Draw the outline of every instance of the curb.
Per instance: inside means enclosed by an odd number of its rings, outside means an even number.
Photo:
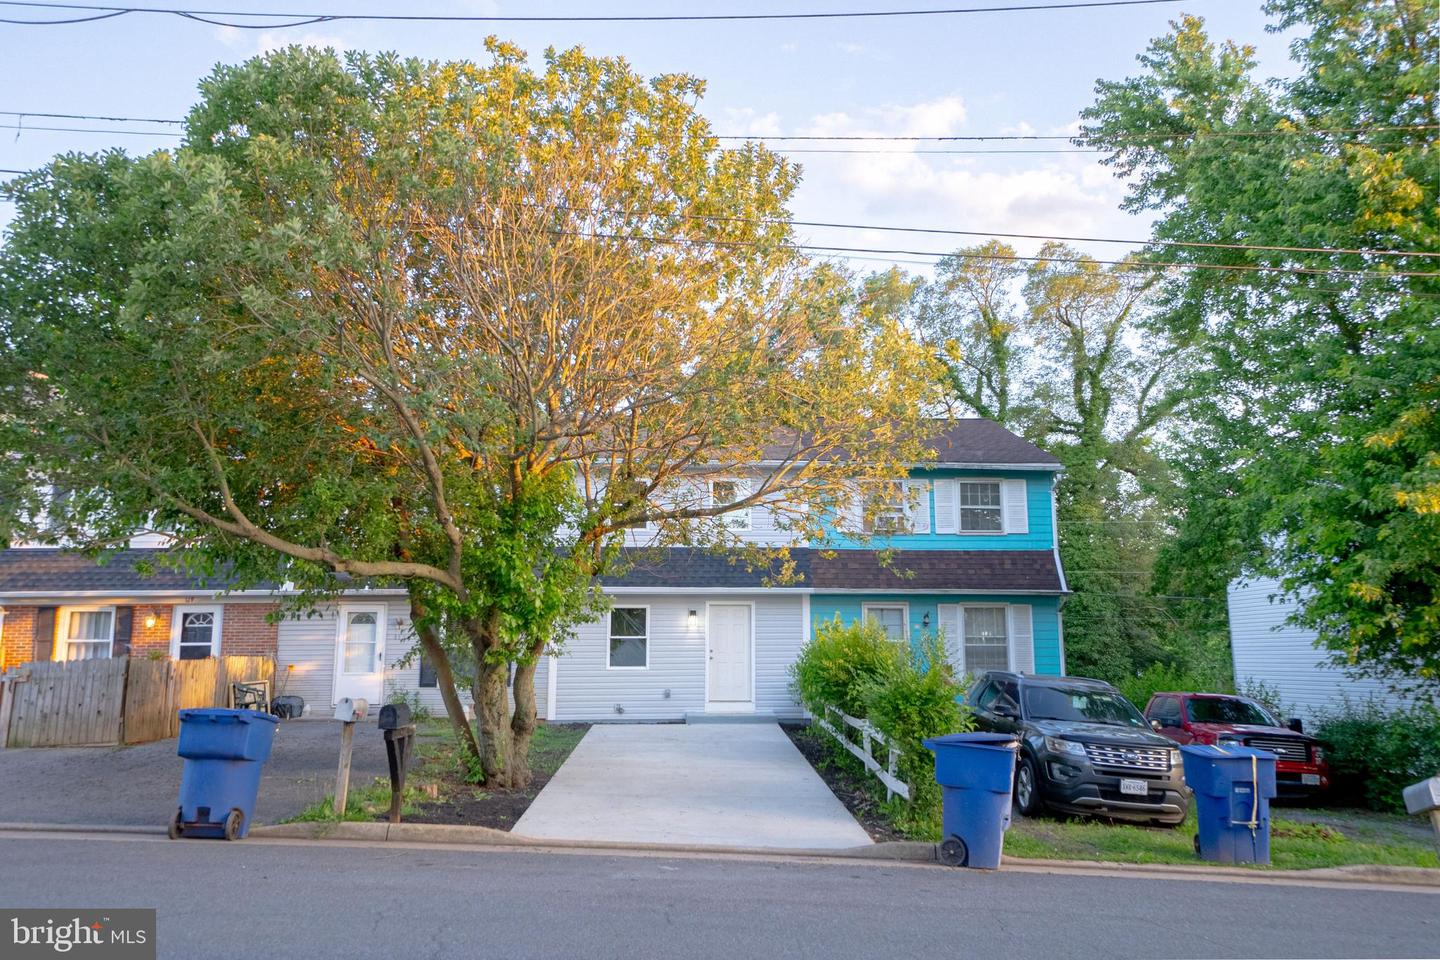
[[[913,841],[893,841],[840,849],[811,849],[591,841],[569,841],[530,837],[487,827],[442,824],[358,822],[310,822],[254,826],[249,832],[249,837],[280,840],[424,843],[463,847],[524,848],[553,853],[581,850],[662,855],[711,855],[938,863],[935,844]],[[1306,870],[1283,870],[1179,864],[1130,863],[1006,857],[999,872],[1058,873],[1102,875],[1145,875],[1182,880],[1284,882],[1331,886],[1383,885],[1440,889],[1440,870],[1388,865],[1354,865]],[[89,833],[164,836],[165,827],[144,825],[0,823],[0,832]]]

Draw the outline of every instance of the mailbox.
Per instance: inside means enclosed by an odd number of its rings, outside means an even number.
[[[363,699],[341,698],[337,703],[333,719],[348,723],[352,723],[364,719],[368,713],[368,702]]]
[[[378,725],[380,730],[395,730],[411,725],[412,721],[412,714],[410,706],[405,703],[391,703],[382,706],[379,714]]]
[[[1407,787],[1403,790],[1403,796],[1406,804],[1407,812],[1411,814],[1423,814],[1440,810],[1440,775]]]

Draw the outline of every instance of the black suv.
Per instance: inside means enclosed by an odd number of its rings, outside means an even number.
[[[1014,791],[1020,813],[1034,815],[1046,809],[1176,826],[1185,819],[1189,794],[1184,784],[1181,756],[1174,743],[1154,732],[1148,720],[1112,686],[1100,681],[1071,677],[1045,677],[997,671],[983,674],[966,697],[981,730],[1019,734],[1020,744]]]

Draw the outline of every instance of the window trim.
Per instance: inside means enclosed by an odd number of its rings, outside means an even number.
[[[753,521],[752,516],[753,505],[734,511],[716,515],[717,520],[731,530],[739,532],[746,532],[752,530]],[[735,486],[736,500],[744,499],[749,496],[747,479],[737,477],[714,477],[707,480],[706,486],[708,505],[712,509],[720,505],[715,498],[714,488],[716,483],[730,483]]]
[[[861,606],[862,622],[868,622],[870,609],[900,608],[902,612],[902,638],[893,638],[897,642],[909,642],[911,635],[910,628],[909,601],[875,601],[873,602],[862,602]]]
[[[980,477],[967,477],[955,477],[954,496],[956,534],[962,536],[1001,536],[1008,532],[1006,527],[1004,482],[1002,478]],[[963,528],[963,512],[966,508],[961,504],[962,488],[965,483],[978,484],[992,484],[996,487],[999,497],[999,503],[996,508],[1000,521],[1000,528],[996,530],[967,530]],[[973,506],[967,509],[978,509]]]
[[[80,605],[62,606],[57,609],[55,642],[52,646],[52,659],[58,661],[66,661],[70,659],[68,655],[71,641],[69,637],[71,615],[75,613],[98,612],[110,612],[110,631],[106,643],[104,656],[89,659],[108,659],[113,657],[114,639],[118,605],[101,605]],[[94,643],[99,641],[79,641]]]
[[[183,619],[185,613],[211,612],[214,618],[210,657],[220,657],[223,623],[223,604],[188,604],[173,606],[171,610],[170,651],[169,656],[174,660],[179,660]]]
[[[897,495],[895,499],[884,504],[884,510],[870,508],[879,506],[879,494],[866,494],[862,507],[861,532],[868,536],[882,538],[913,535],[915,526],[913,521],[910,491],[906,485],[911,481],[900,481],[897,486]],[[899,522],[898,528],[891,530],[883,530],[878,527],[877,522],[883,511],[884,515],[895,515]],[[928,499],[924,503],[924,508],[928,510]]]
[[[1015,664],[1014,647],[1014,637],[1010,622],[1010,609],[1013,604],[979,603],[958,604],[960,618],[958,651],[960,656],[962,673],[975,673],[969,662],[967,650],[967,634],[966,619],[970,610],[982,609],[993,610],[1000,610],[1005,631],[1006,664],[1003,668],[985,667],[986,671],[998,669],[1009,671],[1013,669]]]
[[[641,671],[650,669],[650,661],[652,630],[651,605],[626,603],[612,606],[606,615],[605,651],[606,661],[605,670],[610,671]],[[641,666],[615,666],[611,664],[611,642],[616,636],[613,632],[613,615],[617,609],[640,609],[645,611],[645,663]],[[634,639],[637,635],[622,635],[622,639]]]

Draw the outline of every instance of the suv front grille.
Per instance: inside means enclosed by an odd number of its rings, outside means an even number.
[[[1085,744],[1085,748],[1091,764],[1098,769],[1129,773],[1166,774],[1170,771],[1169,750],[1160,748],[1109,746],[1105,745]]]
[[[1247,746],[1272,752],[1281,760],[1296,762],[1309,762],[1308,744],[1304,741],[1290,738],[1260,736],[1248,738],[1244,741]]]

